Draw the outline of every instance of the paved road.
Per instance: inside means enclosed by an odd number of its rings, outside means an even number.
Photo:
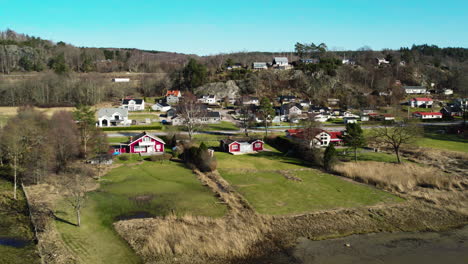
[[[193,133],[195,134],[201,134],[222,135],[233,135],[245,133],[242,129],[237,131],[201,131]],[[141,132],[107,132],[108,137],[124,137],[135,136]],[[421,123],[421,125],[426,126],[430,125],[433,126],[439,126],[444,127],[444,126],[460,124],[463,123],[460,121],[456,121],[454,122],[431,122]],[[331,131],[343,131],[345,128],[345,126],[321,126],[325,129]],[[284,132],[287,128],[275,128],[273,129],[269,129],[269,132]],[[259,133],[264,132],[264,129],[248,129],[249,133]],[[163,136],[169,134],[168,132],[151,132],[151,134],[158,136]],[[365,125],[361,128],[368,129],[378,127],[378,126]],[[189,134],[186,132],[178,132],[181,134]]]

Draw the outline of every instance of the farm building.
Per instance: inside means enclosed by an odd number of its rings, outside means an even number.
[[[131,137],[128,142],[114,147],[115,151],[119,153],[132,153],[144,155],[148,155],[163,154],[164,150],[165,142],[158,137],[151,135],[146,132],[144,132],[134,137]]]
[[[264,150],[264,143],[263,141],[258,139],[246,140],[239,140],[228,139],[224,140],[220,140],[220,149],[223,151],[228,152],[234,155],[244,154],[251,153],[256,153]]]

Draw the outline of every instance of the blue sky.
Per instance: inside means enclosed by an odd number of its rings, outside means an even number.
[[[292,50],[296,42],[326,43],[330,48],[341,49],[356,49],[366,45],[373,49],[394,48],[416,44],[435,44],[441,46],[468,47],[468,1],[447,0],[443,1],[423,0],[288,0],[238,0],[234,1],[210,0],[173,0],[169,1],[151,0],[128,1],[114,0],[82,0],[78,1],[64,0],[36,0],[32,1],[14,0],[0,0],[0,29],[10,28],[18,32],[25,33],[56,41],[63,41],[77,46],[137,48],[199,54],[204,55],[222,52],[249,51],[271,51],[275,52]]]

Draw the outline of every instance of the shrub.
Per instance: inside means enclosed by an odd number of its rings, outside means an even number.
[[[329,144],[329,145],[326,149],[323,156],[323,165],[325,169],[326,170],[330,172],[333,166],[336,161],[336,150],[334,146],[334,144]]]
[[[123,161],[127,161],[131,158],[127,155],[120,155],[119,158],[119,160]]]

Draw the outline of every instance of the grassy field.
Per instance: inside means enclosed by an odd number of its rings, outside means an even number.
[[[372,161],[385,162],[392,163],[397,162],[396,156],[397,155],[380,152],[373,152],[358,150],[358,156],[357,154],[358,161]],[[354,160],[354,153],[352,149],[338,149],[339,156],[337,156],[341,159],[350,160]]]
[[[417,139],[419,140],[415,143],[419,146],[444,150],[464,152],[468,152],[468,139],[465,139],[453,134],[445,134],[429,133],[425,133],[423,138]]]
[[[185,214],[219,217],[225,214],[226,208],[219,204],[209,189],[201,185],[193,173],[181,164],[168,161],[162,164],[158,162],[144,162],[136,165],[134,159],[109,172],[102,180],[101,187],[97,190],[88,194],[87,204],[82,213],[82,226],[79,228],[71,224],[59,221],[56,222],[58,229],[67,245],[80,258],[83,263],[139,263],[140,261],[134,253],[128,246],[117,234],[112,227],[112,223],[120,219],[168,215],[166,214],[187,215]],[[57,214],[66,221],[75,223],[74,214],[62,203],[62,210]]]
[[[215,153],[218,160],[218,169],[223,177],[233,185],[254,207],[259,213],[275,215],[304,213],[316,210],[372,205],[381,203],[402,201],[391,194],[366,186],[346,181],[338,177],[313,169],[308,168],[300,161],[294,158],[284,157],[280,152],[263,152],[258,154],[233,156],[226,153]],[[303,181],[288,180],[285,176],[299,178]]]
[[[235,126],[232,122],[224,121],[222,121],[218,124],[210,124],[204,127],[203,130],[210,131],[222,130],[233,131],[239,130],[239,128]]]
[[[18,192],[19,198],[17,201],[13,200],[13,184],[0,177],[0,241],[3,239],[16,239],[25,244],[24,247],[17,247],[2,245],[0,245],[0,263],[18,264],[27,263],[33,264],[36,263],[41,263],[36,251],[36,247],[33,241],[33,235],[24,194],[20,191]]]
[[[129,113],[129,117],[128,118],[132,120],[143,121],[144,121],[148,118],[152,120],[154,119],[158,119],[159,121],[159,117],[160,113],[152,112],[148,112],[144,111],[146,112],[133,112]]]

